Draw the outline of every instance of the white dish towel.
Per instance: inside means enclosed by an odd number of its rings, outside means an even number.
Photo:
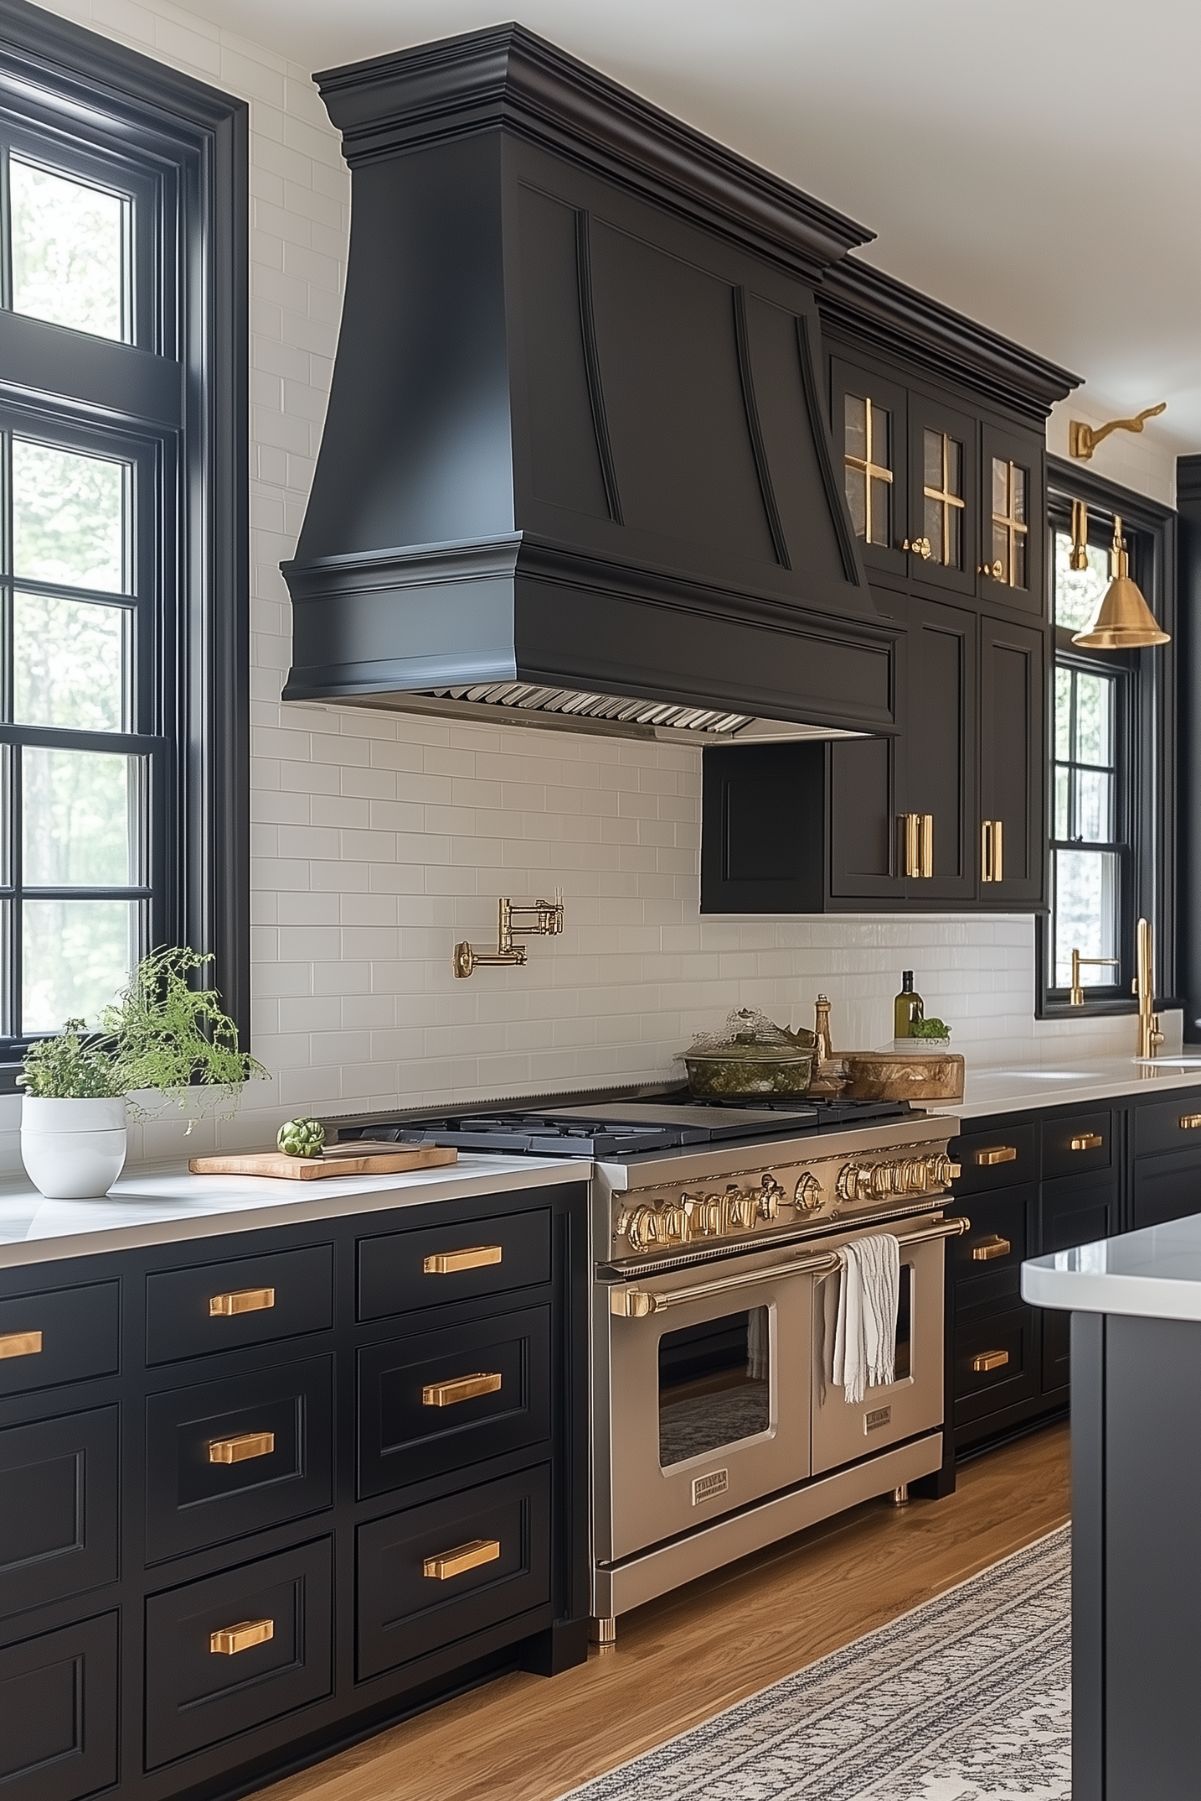
[[[899,1243],[894,1234],[880,1233],[863,1236],[840,1248],[838,1254],[841,1265],[833,1360],[833,1382],[843,1388],[845,1402],[854,1405],[862,1401],[866,1388],[889,1384],[895,1380],[895,1356],[900,1274]]]

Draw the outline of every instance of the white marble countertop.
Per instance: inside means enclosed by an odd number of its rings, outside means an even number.
[[[1047,1308],[1128,1315],[1164,1319],[1201,1321],[1201,1215],[1195,1215],[1028,1261],[1022,1267],[1022,1295],[1028,1302]]]
[[[94,1201],[53,1201],[44,1199],[27,1183],[12,1179],[0,1187],[0,1268],[343,1216],[350,1213],[408,1208],[453,1199],[589,1179],[591,1165],[579,1159],[526,1158],[463,1154],[456,1165],[393,1175],[305,1180],[191,1175],[179,1164],[144,1168],[120,1180],[105,1199]]]
[[[965,1121],[988,1115],[1103,1100],[1117,1096],[1144,1095],[1181,1088],[1201,1088],[1201,1051],[1191,1054],[1191,1067],[1184,1067],[1170,1055],[1149,1065],[1138,1064],[1132,1056],[1074,1060],[1066,1049],[1062,1061],[1051,1064],[977,1068],[968,1063],[963,1101],[956,1104],[947,1103],[934,1110],[954,1112]]]

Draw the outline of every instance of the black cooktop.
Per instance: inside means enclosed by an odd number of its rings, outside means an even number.
[[[652,1098],[525,1110],[517,1108],[431,1115],[425,1118],[384,1118],[341,1127],[340,1141],[362,1138],[404,1144],[433,1144],[494,1153],[568,1156],[609,1159],[691,1146],[711,1146],[757,1136],[801,1136],[842,1125],[880,1123],[907,1116],[907,1104],[818,1100],[697,1103],[683,1089]]]

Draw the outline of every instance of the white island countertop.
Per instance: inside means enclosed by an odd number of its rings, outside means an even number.
[[[931,1106],[931,1111],[954,1113],[965,1121],[996,1114],[1099,1101],[1115,1097],[1144,1097],[1183,1088],[1201,1088],[1201,1051],[1188,1052],[1185,1067],[1171,1055],[1150,1064],[1140,1064],[1132,1056],[1074,1060],[1066,1049],[1062,1062],[980,1068],[968,1063],[963,1102]]]
[[[383,1176],[299,1180],[230,1176],[194,1176],[179,1164],[141,1170],[121,1179],[105,1199],[92,1201],[47,1201],[28,1184],[14,1179],[0,1187],[0,1268],[339,1217],[352,1213],[404,1209],[443,1201],[588,1180],[592,1164],[582,1159],[524,1158],[463,1153],[456,1165]]]
[[[1201,1215],[1195,1215],[1028,1261],[1022,1266],[1022,1295],[1030,1303],[1047,1308],[1201,1322]]]

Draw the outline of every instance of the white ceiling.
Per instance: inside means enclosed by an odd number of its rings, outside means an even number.
[[[1201,449],[1201,7],[1185,0],[838,0],[521,0],[520,21],[878,232],[867,254],[889,271],[1088,378],[1088,410],[1132,410],[1167,398],[1169,413],[1147,432],[1182,449]],[[499,0],[187,0],[192,9],[315,70],[497,21]]]

